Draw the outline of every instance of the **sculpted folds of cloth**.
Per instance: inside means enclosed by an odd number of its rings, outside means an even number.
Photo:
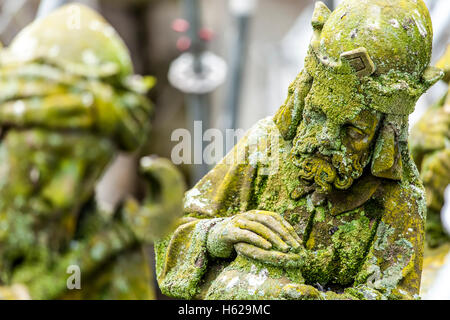
[[[156,245],[158,282],[164,294],[178,298],[195,299],[418,299],[421,276],[425,213],[425,193],[407,146],[408,130],[408,115],[413,111],[418,98],[444,75],[442,71],[429,66],[432,42],[432,28],[429,14],[422,0],[377,0],[367,1],[345,0],[333,13],[321,2],[317,2],[312,21],[314,31],[304,68],[289,88],[288,97],[275,116],[259,121],[227,156],[185,195],[185,215],[174,232]]]

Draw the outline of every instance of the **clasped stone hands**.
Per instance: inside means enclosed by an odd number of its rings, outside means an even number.
[[[302,241],[296,233],[293,227],[279,215],[273,212],[258,210],[254,210],[226,218],[215,225],[209,233],[207,243],[208,252],[212,256],[218,258],[226,258],[230,257],[234,250],[239,254],[270,265],[285,267],[298,267],[302,261],[302,254],[303,250]]]

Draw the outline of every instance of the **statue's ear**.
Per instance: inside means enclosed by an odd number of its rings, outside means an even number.
[[[355,71],[358,76],[361,77],[368,76],[372,75],[375,71],[375,66],[367,51],[365,47],[360,47],[360,48],[342,53],[340,57],[342,60],[346,60]]]
[[[422,82],[424,87],[424,91],[428,90],[433,85],[440,80],[444,78],[444,71],[441,69],[434,67],[430,66],[425,69],[425,70],[422,76]]]
[[[376,143],[371,166],[371,171],[373,175],[377,177],[395,180],[401,180],[403,170],[401,156],[398,146],[398,138],[394,128],[389,124],[385,124],[380,131]]]

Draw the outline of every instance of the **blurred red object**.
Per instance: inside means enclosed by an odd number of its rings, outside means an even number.
[[[203,28],[199,30],[199,35],[200,39],[201,39],[205,41],[211,41],[214,37],[214,33],[211,29],[205,28]]]
[[[172,25],[172,29],[176,32],[182,33],[187,31],[188,30],[190,26],[189,22],[183,19],[177,19],[173,21]]]
[[[178,50],[183,51],[187,51],[191,46],[191,40],[189,37],[183,36],[177,40],[176,46]]]

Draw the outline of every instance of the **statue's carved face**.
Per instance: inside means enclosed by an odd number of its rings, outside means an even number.
[[[381,113],[371,110],[364,105],[364,100],[357,83],[350,78],[346,79],[344,75],[328,74],[323,70],[315,72],[312,87],[305,101],[302,120],[297,130],[292,153],[296,165],[300,170],[299,174],[300,178],[314,184],[317,190],[323,193],[329,193],[333,187],[343,190],[350,188],[354,181],[361,176],[365,167],[370,160],[372,145],[381,117]]]

